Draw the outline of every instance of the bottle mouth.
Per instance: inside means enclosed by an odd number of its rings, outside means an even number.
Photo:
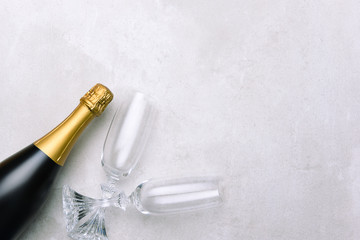
[[[91,112],[95,114],[97,116],[101,115],[102,113],[110,102],[112,101],[113,97],[113,93],[105,86],[99,83],[98,83],[87,92],[80,100],[80,102],[81,102],[87,106]]]

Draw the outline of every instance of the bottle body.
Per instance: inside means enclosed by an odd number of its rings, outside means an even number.
[[[48,192],[57,174],[62,167],[57,164],[33,144],[32,144],[6,159],[0,163],[0,211],[1,215],[0,220],[0,233],[1,239],[13,239],[18,236],[27,225],[40,207],[44,204]]]

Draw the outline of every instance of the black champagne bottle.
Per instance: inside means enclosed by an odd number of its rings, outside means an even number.
[[[80,103],[76,108],[66,119],[50,132],[37,141],[6,159],[0,162],[0,239],[4,240],[17,238],[32,219],[37,211],[43,204],[46,199],[47,194],[58,172],[64,164],[69,153],[79,136],[93,118],[100,115],[113,97],[111,91],[101,84],[97,84],[80,99]]]

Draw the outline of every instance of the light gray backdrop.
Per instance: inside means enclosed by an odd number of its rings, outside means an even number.
[[[360,239],[360,14],[360,1],[276,1],[254,0],[232,1],[183,1],[128,1],[105,0],[101,1],[51,1],[24,0],[20,1],[0,1],[0,115],[0,159],[5,158],[43,135],[67,116],[77,104],[80,97],[97,82],[102,82],[114,91],[117,100],[121,100],[120,90],[130,88],[139,90],[156,98],[158,114],[151,141],[139,166],[123,184],[128,193],[140,182],[150,177],[183,176],[216,174],[222,175],[227,186],[224,205],[220,208],[198,213],[164,217],[144,216],[134,210],[125,212],[115,209],[107,212],[107,228],[110,239],[181,240],[238,239],[294,239],[301,240]],[[81,192],[94,197],[100,197],[99,183],[106,180],[100,164],[101,148],[116,104],[112,104],[103,116],[94,121],[76,145],[51,192],[50,199],[21,239],[67,239],[61,208],[61,187],[67,183]]]

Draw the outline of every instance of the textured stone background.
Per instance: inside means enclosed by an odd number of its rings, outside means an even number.
[[[121,102],[121,90],[132,88],[150,95],[156,100],[158,115],[151,140],[140,163],[123,185],[128,194],[140,182],[151,177],[206,175],[221,174],[226,184],[225,203],[221,208],[189,214],[165,217],[144,216],[132,209],[124,213],[116,209],[107,212],[107,227],[109,239],[144,239],[148,240],[213,239],[267,239],[360,240],[360,5],[359,1],[275,1],[255,0],[233,1],[178,0],[174,1],[132,1],[128,0],[78,1],[23,0],[19,1],[0,1],[0,78],[1,84],[0,159],[5,158],[38,138],[55,126],[68,115],[77,104],[79,99],[95,82],[102,82],[114,91],[117,100]],[[100,196],[99,183],[106,180],[100,164],[100,155],[107,128],[116,105],[113,103],[103,116],[94,121],[76,145],[51,192],[49,200],[29,229],[22,235],[21,239],[67,239],[61,208],[61,187],[66,183],[81,192],[94,197]]]

